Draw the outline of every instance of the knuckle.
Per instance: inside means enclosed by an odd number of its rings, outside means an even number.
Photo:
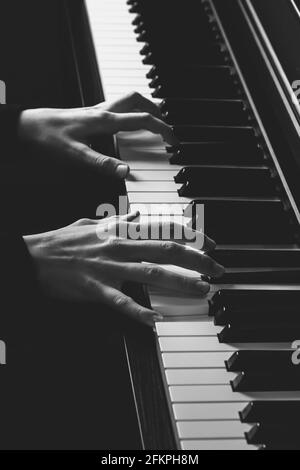
[[[164,253],[168,256],[176,256],[181,253],[181,246],[175,242],[162,242],[161,247]]]
[[[99,167],[104,170],[108,170],[110,168],[111,164],[111,158],[107,156],[104,156],[100,155],[96,157],[95,163],[97,167]]]
[[[82,225],[88,225],[92,223],[92,220],[88,218],[83,218],[79,220],[78,219],[77,224]]]
[[[141,99],[141,95],[140,93],[136,91],[131,91],[133,92],[129,93],[127,97],[130,101],[137,102]]]
[[[160,267],[154,265],[146,268],[146,276],[150,279],[155,280],[160,279],[162,275],[162,271]]]
[[[100,113],[100,117],[103,122],[106,123],[110,123],[114,118],[114,114],[109,112],[110,111],[101,111]]]
[[[142,119],[145,124],[149,124],[148,123],[152,122],[152,117],[150,113],[142,113]]]
[[[112,236],[109,236],[106,241],[105,244],[107,249],[108,248],[110,250],[114,250],[119,249],[121,245],[120,241],[121,240],[117,238]]]
[[[122,296],[116,296],[114,300],[114,304],[118,309],[122,309],[122,310],[127,308],[130,304],[130,299],[128,297]]]

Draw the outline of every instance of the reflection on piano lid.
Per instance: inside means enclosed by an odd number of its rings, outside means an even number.
[[[181,2],[136,0],[86,0],[86,8],[105,97],[112,100],[134,90],[159,103],[166,120],[172,125],[181,145],[168,149],[160,138],[147,133],[123,134],[118,137],[119,156],[131,166],[132,175],[127,184],[129,202],[133,208],[142,203],[154,216],[160,202],[176,204],[178,217],[183,217],[187,206],[205,205],[205,231],[220,244],[213,256],[228,268],[224,278],[214,285],[209,299],[199,299],[154,289],[149,293],[152,307],[164,313],[165,321],[156,324],[158,356],[176,445],[178,449],[235,449],[240,450],[300,448],[300,441],[295,431],[299,417],[300,389],[299,370],[291,365],[292,341],[300,337],[300,317],[298,313],[300,302],[299,213],[280,159],[272,146],[261,116],[238,61],[222,20],[220,2],[212,0],[191,1],[186,9]],[[140,420],[144,443],[148,447],[143,417],[147,413],[144,408]],[[136,395],[140,398],[145,383],[133,384],[141,388]],[[238,2],[230,1],[242,15]],[[135,367],[134,355],[129,358],[131,367]]]

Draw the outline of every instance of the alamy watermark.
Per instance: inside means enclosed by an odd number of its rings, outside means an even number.
[[[184,211],[181,204],[135,204],[130,207],[131,211],[140,213],[135,223],[121,223],[117,224],[109,218],[119,215],[127,215],[129,207],[127,196],[119,196],[119,208],[111,204],[102,204],[98,206],[96,213],[97,217],[108,219],[108,223],[104,226],[100,222],[97,228],[97,235],[99,239],[104,239],[110,236],[133,240],[167,240],[171,239],[178,242],[187,242],[189,247],[201,250],[204,244],[204,205],[187,206]]]
[[[6,363],[6,343],[4,341],[0,340],[0,365],[5,365]]]
[[[0,104],[6,104],[6,85],[4,81],[2,80],[0,80]]]
[[[292,354],[292,363],[297,366],[300,365],[300,340],[299,340],[292,342],[292,350],[294,350],[294,352]]]
[[[296,98],[300,105],[300,80],[295,80],[294,82],[293,80],[292,86],[291,84],[293,91],[294,89],[294,93]]]

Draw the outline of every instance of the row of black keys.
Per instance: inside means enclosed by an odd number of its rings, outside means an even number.
[[[240,413],[240,420],[244,423],[257,423],[246,435],[249,444],[259,445],[262,449],[271,450],[296,450],[300,449],[300,441],[297,430],[300,417],[300,401],[255,401],[249,403]]]
[[[253,343],[286,342],[290,345],[295,339],[300,338],[300,320],[299,315],[300,291],[243,291],[221,290],[211,300],[211,313],[215,318],[215,324],[225,326],[218,336],[220,343]],[[293,364],[292,359],[292,350],[245,350],[235,352],[225,364],[228,371],[238,373],[237,377],[231,381],[233,391],[241,393],[266,392],[300,392],[300,367]],[[300,401],[259,401],[249,403],[240,414],[241,422],[255,424],[246,435],[247,441],[251,444],[263,446],[267,449],[300,449],[300,441],[296,432],[300,416]]]
[[[172,4],[160,8],[159,18],[155,17],[155,27],[153,27],[153,7],[137,1],[131,10],[137,14],[134,22],[139,41],[148,43],[141,50],[146,62],[153,65],[147,77],[152,79],[151,85],[154,89],[154,96],[165,98],[160,108],[168,122],[173,125],[175,133],[182,144],[177,148],[169,148],[171,164],[178,164],[184,167],[175,178],[177,183],[183,183],[178,195],[193,199],[192,210],[200,203],[205,206],[205,232],[222,245],[291,245],[291,249],[281,252],[261,250],[257,252],[230,251],[218,251],[213,256],[227,267],[268,267],[257,275],[253,272],[237,273],[227,272],[221,282],[235,282],[238,276],[240,281],[251,282],[291,282],[298,280],[299,252],[292,247],[297,243],[296,221],[293,215],[286,212],[280,198],[281,182],[271,175],[263,151],[258,144],[251,116],[244,101],[239,98],[237,83],[232,68],[224,63],[224,55],[212,51],[215,47],[215,34],[204,11],[197,24],[198,28],[192,28],[190,22],[196,3],[192,3],[187,15]],[[174,59],[170,51],[175,50],[177,54],[178,26],[181,31],[187,29],[187,34],[180,41],[182,47],[195,53],[193,60],[187,55]],[[170,12],[172,6],[172,21],[166,38],[165,18]],[[191,226],[198,228],[196,217]],[[207,56],[215,58],[214,62],[207,61]],[[270,273],[270,268],[281,268]],[[202,40],[196,40],[200,33]],[[201,42],[201,51],[197,50]]]
[[[220,196],[218,201],[197,200],[205,205],[205,228],[211,236],[215,235],[220,243],[290,243],[294,241],[293,230],[289,230],[289,220],[279,200],[262,203],[227,201],[224,219],[224,197],[276,197],[276,184],[265,165],[264,155],[257,143],[249,113],[239,95],[231,67],[226,65],[226,58],[205,16],[193,15],[193,9],[198,2],[190,2],[189,8],[179,7],[169,0],[160,5],[158,19],[156,8],[146,2],[129,0],[131,11],[138,14],[135,22],[138,39],[146,44],[141,51],[145,63],[154,65],[149,73],[154,97],[165,98],[161,108],[167,122],[174,126],[174,130],[181,143],[179,148],[170,148],[170,163],[186,166],[176,177],[176,181],[183,184],[178,194],[189,197]],[[290,292],[269,295],[269,292],[252,293],[250,302],[248,292],[239,292],[237,308],[230,292],[223,291],[213,299],[211,307],[216,323],[225,326],[218,339],[223,342],[293,341],[300,329],[295,306],[300,304],[300,295]],[[300,374],[291,363],[291,351],[242,351],[233,355],[227,365],[228,370],[239,372],[237,379],[231,384],[235,391],[271,390],[299,390]],[[257,423],[246,436],[249,443],[263,445],[267,448],[300,448],[297,430],[300,414],[300,402],[255,402],[249,404],[241,414],[241,422]],[[299,252],[292,249],[283,251],[263,250],[227,250],[216,250],[213,256],[227,266],[276,266],[297,268],[300,264]],[[270,272],[260,274],[261,281],[270,280]],[[287,320],[282,320],[285,305],[289,305]],[[212,165],[232,165],[236,168],[217,168]],[[172,22],[167,21],[172,10]],[[299,272],[295,272],[295,280],[299,279]],[[280,368],[281,375],[275,369],[277,364]],[[200,168],[186,167],[195,164]],[[275,282],[277,272],[272,272]],[[253,220],[256,222],[253,235]],[[288,324],[292,316],[294,323]],[[259,313],[253,318],[253,311]],[[264,297],[263,312],[261,301]],[[249,281],[249,273],[244,278]],[[269,218],[265,224],[266,213]],[[238,277],[241,283],[241,273]]]
[[[276,342],[281,341],[290,343],[300,338],[300,290],[229,290],[223,289],[214,295],[210,303],[210,314],[214,317],[214,321],[216,325],[225,327],[219,336],[220,341],[225,342]]]

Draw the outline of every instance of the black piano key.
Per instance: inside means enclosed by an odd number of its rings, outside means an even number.
[[[139,12],[134,18],[132,21],[132,25],[135,26],[139,26],[142,22],[143,24],[143,18],[141,14]]]
[[[300,423],[300,401],[253,401],[248,404],[240,413],[240,418],[243,423],[282,423],[291,422],[296,420]]]
[[[280,267],[285,268],[298,268],[300,265],[300,248],[292,246],[293,247],[281,248],[272,247],[260,248],[240,248],[232,249],[225,247],[221,249],[217,248],[211,255],[219,264],[229,267],[238,268],[238,267],[261,268],[267,267],[272,268]]]
[[[199,88],[205,85],[211,85],[211,87],[217,87],[222,89],[231,88],[233,81],[233,72],[231,66],[202,66],[195,63],[185,65],[181,64],[170,65],[172,64],[162,64],[153,66],[147,74],[147,78],[152,79],[158,77],[160,86],[165,83],[168,87],[173,83],[184,86],[184,84],[191,83],[198,83]]]
[[[143,54],[146,58],[150,53],[154,63],[160,63],[165,58],[170,64],[173,60],[175,64],[179,62],[183,64],[196,60],[196,63],[205,65],[214,64],[224,64],[223,59],[222,44],[217,42],[215,38],[214,39],[209,31],[202,30],[198,35],[199,44],[190,40],[190,34],[184,37],[176,35],[172,36],[169,34],[164,36],[163,41],[156,42],[149,38],[145,43],[147,50]],[[212,62],[212,57],[215,60]]]
[[[291,226],[289,216],[284,210],[280,200],[240,200],[217,198],[203,198],[201,197],[193,201],[187,208],[185,213],[188,217],[197,214],[197,204],[203,206],[205,211],[205,231],[207,235],[221,245],[226,244],[232,245],[273,244],[287,244],[294,243],[295,236]],[[192,226],[195,230],[198,228],[196,215],[192,221]]]
[[[254,306],[245,304],[244,306],[225,306],[221,307],[214,313],[215,324],[222,326],[229,324],[236,326],[244,325],[245,326],[253,325],[257,326],[268,324],[281,324],[285,321],[294,326],[300,326],[299,304],[295,305],[291,305],[287,304],[286,306],[276,305],[275,301],[270,305],[265,305],[263,304]],[[219,282],[223,282],[222,278]]]
[[[286,350],[279,351],[277,350],[273,351],[261,350],[242,350],[234,353],[225,363],[226,367],[229,372],[237,372],[266,373],[266,371],[280,374],[281,373],[294,373],[296,368],[298,370],[297,374],[300,374],[300,368],[292,364],[292,351]]]
[[[221,126],[225,125],[232,126],[241,126],[249,124],[249,117],[244,104],[243,100],[229,100],[189,99],[166,98],[162,103],[161,108],[167,122],[174,125],[182,124],[185,125],[189,124],[210,125]]]
[[[195,82],[193,78],[188,79],[190,80],[185,80],[186,83],[176,83],[176,81],[169,85],[165,83],[158,85],[152,93],[152,96],[155,98],[163,99],[167,97],[172,98],[176,98],[181,97],[187,99],[199,99],[203,98],[216,99],[226,99],[235,98],[239,96],[238,89],[232,83],[229,87],[220,85],[218,88],[213,87],[212,84],[206,83],[203,87],[199,86],[199,83]]]
[[[146,55],[142,60],[143,63],[147,65],[158,65],[167,63],[172,64],[182,63],[183,65],[188,64],[194,61],[196,56],[198,65],[225,65],[224,56],[220,44],[206,44],[198,47],[196,51],[191,48],[185,48],[183,44],[180,43],[180,47],[176,47],[175,43],[173,47],[171,45],[165,48],[163,47],[159,50],[153,50]]]
[[[236,99],[239,95],[239,91],[232,78],[228,73],[228,68],[222,67],[195,67],[195,69],[192,64],[185,67],[185,74],[180,73],[180,71],[175,69],[172,76],[166,77],[159,72],[159,67],[157,67],[158,71],[158,75],[153,76],[155,86],[155,90],[152,96],[159,98],[172,98],[176,99],[180,98],[191,99]],[[170,63],[170,68],[173,66]]]
[[[247,146],[250,141],[254,146],[255,134],[253,127],[249,126],[212,126],[190,125],[182,126],[184,125],[176,125],[172,127],[176,136],[180,142],[207,142],[211,141],[220,142],[229,141],[233,142],[242,141],[245,147]]]
[[[200,14],[199,3],[197,5],[189,4],[188,12],[184,10],[180,4],[178,5],[174,2],[170,5],[161,2],[158,8],[153,8],[152,2],[149,2],[150,8],[144,4],[142,6],[139,2],[138,9],[139,20],[143,20],[148,33],[149,33],[149,40],[155,44],[163,44],[163,40],[169,37],[177,39],[178,35],[183,41],[188,38],[188,44],[193,44],[193,40],[197,43],[204,33],[212,35],[213,32],[207,15],[203,10]]]
[[[288,342],[292,343],[296,338],[300,338],[300,324],[299,326],[276,323],[276,325],[271,324],[259,325],[236,325],[234,326],[230,324],[226,325],[224,329],[218,334],[218,338],[221,343],[242,343],[246,342],[248,343]]]
[[[240,372],[236,378],[230,382],[233,390],[233,391],[242,393],[245,392],[251,392],[286,391],[300,391],[300,367],[294,367],[294,370],[284,371],[274,371],[270,372],[267,370],[259,372],[255,371]]]
[[[262,165],[265,161],[262,149],[258,147],[256,142],[248,143],[246,147],[242,142],[223,142],[208,142],[186,143],[180,145],[179,148],[170,148],[166,149],[173,155],[170,158],[170,162],[174,164],[187,165],[236,165],[241,166]]]
[[[271,425],[259,423],[254,426],[250,431],[246,432],[246,438],[249,444],[257,445],[264,444],[268,450],[269,449],[296,450],[300,449],[300,440],[298,434],[298,422],[294,421],[285,426],[279,422]]]
[[[210,301],[210,312],[213,316],[221,307],[232,308],[239,308],[256,310],[258,308],[263,308],[264,311],[273,311],[275,307],[279,310],[292,309],[297,309],[300,304],[300,290],[249,290],[241,289],[237,290],[227,289],[222,289],[215,294]]]
[[[180,196],[185,197],[220,197],[271,198],[276,196],[276,187],[274,181],[271,176],[269,169],[265,168],[258,169],[246,168],[248,169],[238,168],[206,168],[184,167],[175,178],[176,183],[183,183],[183,186],[178,191]]]
[[[217,283],[221,283],[225,285],[236,284],[259,284],[257,285],[266,284],[295,284],[299,282],[300,274],[300,268],[265,268],[247,269],[243,270],[238,268],[232,268],[227,270],[221,278],[203,277],[203,280],[214,284]]]
[[[138,2],[134,2],[136,3],[132,3],[128,11],[131,13],[139,13],[141,12],[141,8],[139,6]]]
[[[151,48],[149,44],[147,43],[145,43],[140,51],[140,54],[143,55],[147,55],[151,52]]]

